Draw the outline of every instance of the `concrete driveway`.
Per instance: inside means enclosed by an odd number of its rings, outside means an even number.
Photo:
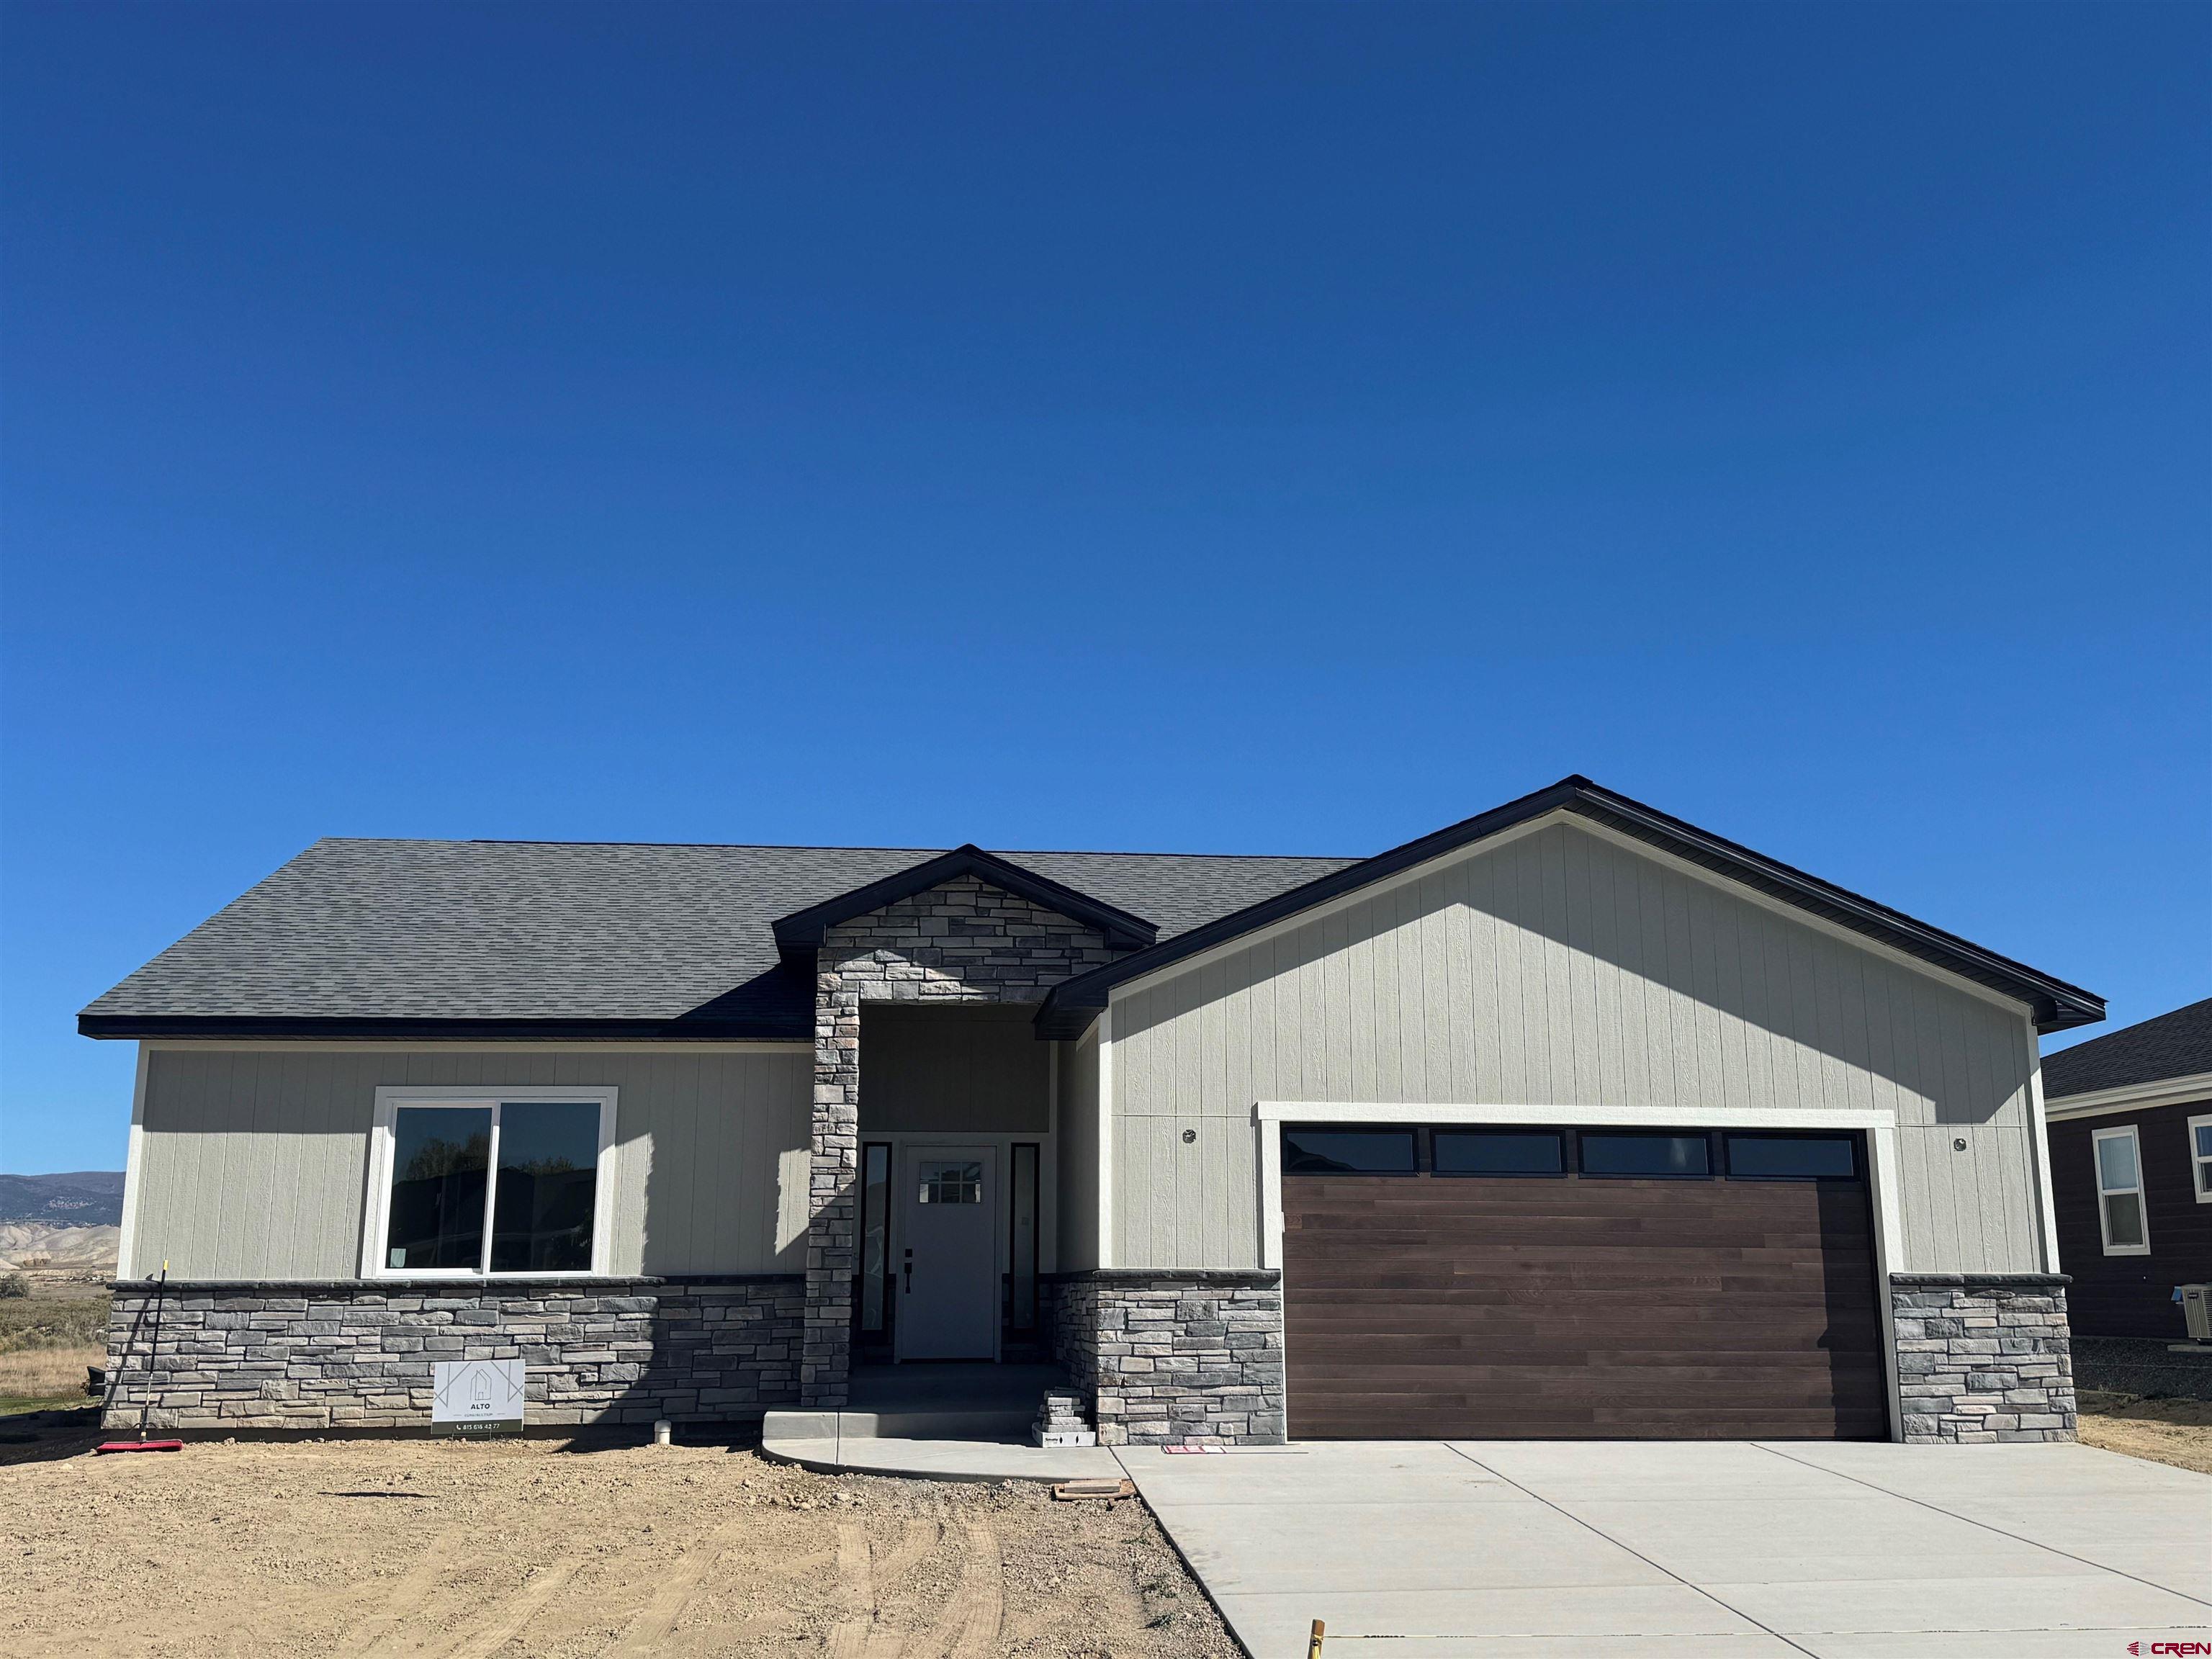
[[[1310,1620],[1327,1621],[1326,1659],[1502,1659],[1503,1656],[1866,1659],[2031,1659],[2126,1655],[2130,1640],[2212,1640],[2212,1478],[2079,1446],[1899,1447],[1885,1443],[1321,1443],[1198,1456],[1124,1450],[1124,1466],[1255,1659],[1304,1659]]]

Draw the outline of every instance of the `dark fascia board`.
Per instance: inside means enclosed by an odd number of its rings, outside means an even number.
[[[2029,1006],[2039,1032],[2049,1033],[2104,1019],[2102,998],[1614,793],[1577,774],[1486,812],[1430,834],[1057,986],[1047,995],[1036,1016],[1037,1035],[1047,1039],[1079,1037],[1104,1006],[1112,988],[1557,810],[1574,812]]]
[[[971,876],[1060,915],[1097,928],[1115,949],[1141,950],[1156,943],[1158,930],[1154,923],[968,844],[776,921],[773,927],[779,951],[787,965],[808,969],[829,928],[960,878]]]
[[[811,1022],[766,1015],[732,1019],[614,1019],[382,1018],[79,1014],[79,1034],[94,1038],[157,1039],[433,1042],[757,1041],[811,1042]]]

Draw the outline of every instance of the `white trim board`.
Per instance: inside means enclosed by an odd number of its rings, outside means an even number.
[[[1097,1139],[1096,1158],[1096,1172],[1098,1235],[1096,1267],[1102,1269],[1116,1267],[1114,1171],[1114,1080],[1112,1058],[1114,1004],[1110,998],[1098,1021],[1097,1093]]]
[[[1680,1118],[1659,1113],[1652,1107],[1510,1103],[1364,1103],[1259,1101],[1251,1109],[1255,1121],[1295,1122],[1376,1122],[1428,1124],[1522,1124],[1699,1129],[1747,1127],[1860,1128],[1895,1126],[1896,1114],[1889,1109],[1702,1107]]]
[[[362,1279],[445,1279],[492,1285],[509,1278],[586,1280],[611,1277],[617,1173],[615,1137],[618,1090],[612,1086],[586,1088],[520,1084],[501,1085],[385,1085],[377,1087],[366,1174],[368,1182],[361,1251]],[[599,1109],[591,1268],[581,1272],[532,1271],[516,1274],[489,1273],[475,1268],[391,1269],[383,1263],[383,1243],[388,1227],[396,1112],[401,1106],[484,1105],[556,1102],[596,1103]],[[497,1124],[490,1147],[492,1188],[496,1188]]]
[[[2031,1060],[2027,1087],[2029,1126],[2028,1156],[2033,1181],[2032,1189],[2043,1270],[2050,1274],[2061,1272],[2054,1184],[2048,1139],[2048,1116],[2042,1086],[2036,1036],[2031,1017],[2024,1022]]]
[[[1865,1133],[1873,1211],[1875,1290],[1883,1303],[1878,1321],[1888,1392],[1887,1413],[1892,1440],[1901,1440],[1904,1431],[1893,1321],[1887,1291],[1903,1237],[1900,1164],[1895,1112],[1881,1109],[1707,1108],[1683,1118],[1660,1117],[1648,1108],[1506,1104],[1389,1104],[1259,1101],[1252,1108],[1261,1186],[1259,1255],[1262,1270],[1283,1271],[1283,1227],[1279,1127],[1291,1122],[1517,1125],[1683,1129],[1769,1128],[1862,1131]]]
[[[137,1240],[137,1212],[144,1145],[144,1113],[149,1068],[149,1045],[143,1042],[138,1045],[130,1126],[128,1132],[125,1185],[118,1243],[118,1279],[133,1279],[134,1252]]]
[[[2212,1103],[2212,1073],[2201,1073],[2045,1100],[2045,1115],[2050,1121],[2060,1121],[2133,1110],[2151,1109],[2167,1106]]]

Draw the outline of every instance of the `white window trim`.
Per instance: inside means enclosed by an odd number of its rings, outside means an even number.
[[[380,1086],[376,1090],[368,1173],[369,1190],[362,1250],[362,1277],[381,1279],[442,1279],[477,1282],[519,1279],[586,1279],[610,1277],[615,1206],[614,1135],[618,1090],[613,1086],[585,1088],[520,1085],[469,1085]],[[386,1266],[385,1240],[388,1226],[396,1115],[400,1107],[484,1107],[499,1103],[596,1103],[599,1108],[592,1266],[587,1271],[491,1273],[475,1268],[392,1268]],[[497,1152],[496,1117],[490,1157],[495,1178]]]
[[[2146,1174],[2136,1125],[2131,1124],[2094,1131],[2091,1138],[2093,1174],[2103,1251],[2106,1255],[2148,1255],[2152,1253],[2149,1237],[2147,1200],[2144,1189]],[[2143,1241],[2140,1245],[2114,1245],[2111,1237],[2106,1200],[2108,1196],[2131,1194],[2136,1198]],[[2107,1188],[2105,1185],[2100,1149],[2103,1141],[2126,1139],[2134,1151],[2136,1180],[2134,1188]]]
[[[2212,1114],[2191,1116],[2186,1121],[2186,1143],[2197,1203],[2204,1204],[2212,1203],[2212,1158],[2200,1155],[2197,1146],[2197,1130],[2203,1127],[2212,1127]]]

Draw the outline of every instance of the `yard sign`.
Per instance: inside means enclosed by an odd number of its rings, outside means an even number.
[[[490,1428],[520,1428],[524,1414],[525,1362],[521,1358],[434,1362],[433,1423]]]

